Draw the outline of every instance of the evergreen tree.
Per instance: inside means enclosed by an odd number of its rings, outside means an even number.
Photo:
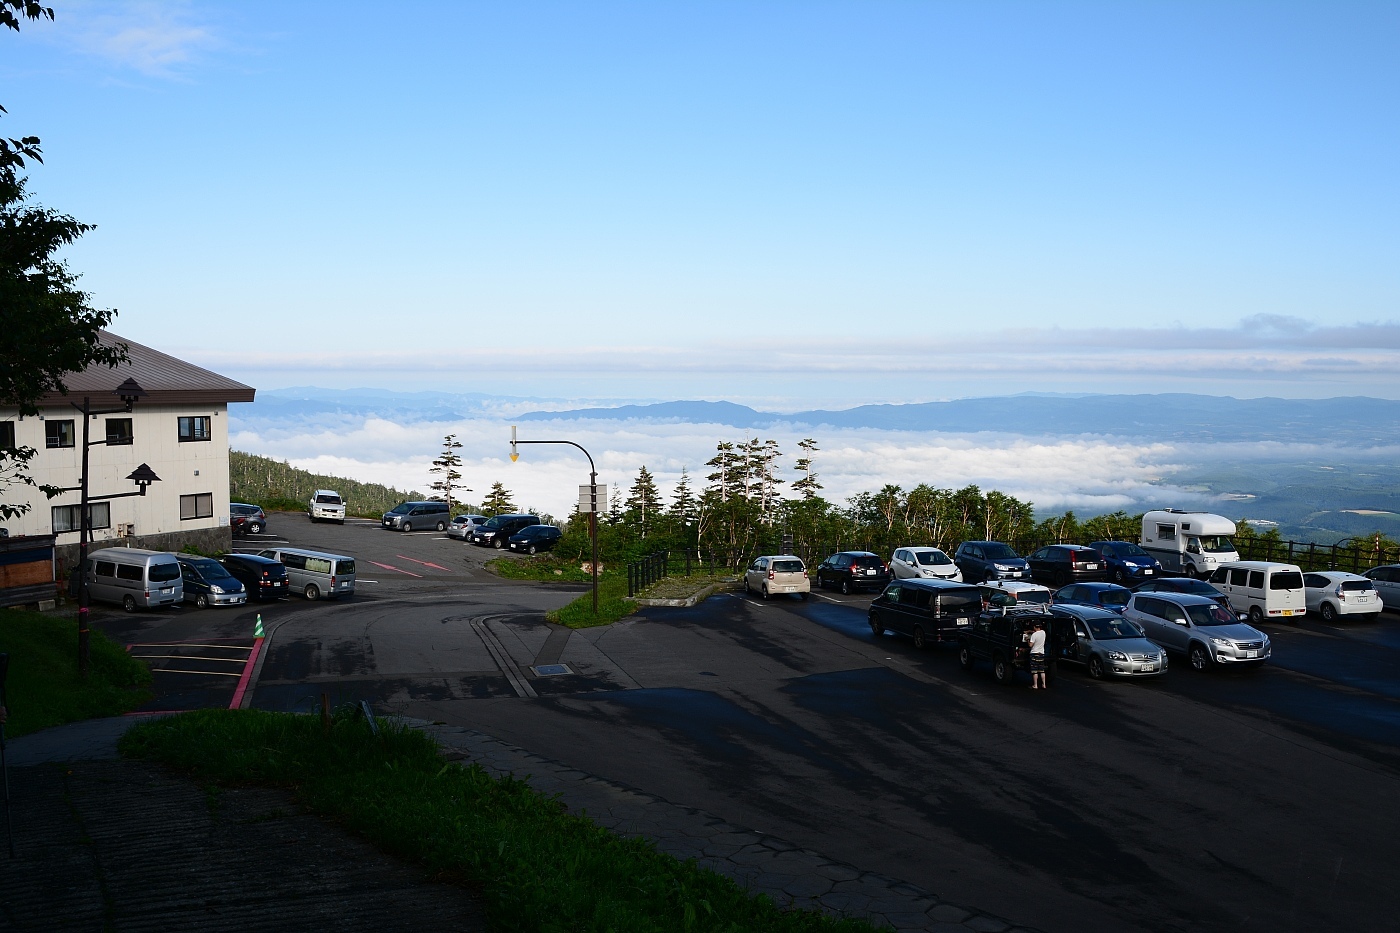
[[[615,526],[622,522],[624,514],[624,502],[619,485],[614,481],[610,491],[606,517],[608,524]]]
[[[824,486],[817,481],[819,475],[813,471],[812,454],[819,450],[815,439],[807,438],[800,441],[798,445],[803,454],[795,462],[795,469],[802,474],[802,478],[793,482],[792,487],[793,491],[799,493],[805,499],[812,499]]]
[[[458,482],[463,476],[458,470],[462,462],[460,457],[455,451],[464,445],[457,441],[454,434],[449,434],[444,439],[443,453],[434,461],[429,474],[440,474],[440,478],[429,484],[429,489],[442,495],[434,497],[445,499],[450,513],[452,511],[453,491],[458,489],[470,493],[471,489]]]
[[[707,475],[709,485],[706,490],[707,494],[712,494],[717,501],[724,502],[737,495],[742,495],[744,484],[742,476],[742,459],[733,442],[719,442],[717,446],[717,455],[705,464],[715,471]]]
[[[698,504],[691,487],[687,468],[683,467],[681,476],[674,490],[669,514],[683,526],[692,525],[696,520]]]
[[[646,466],[642,465],[636,480],[632,486],[624,505],[626,520],[637,527],[638,532],[643,539],[660,516],[662,511],[660,497],[653,478]]]
[[[508,514],[514,512],[516,508],[512,495],[504,486],[502,482],[496,481],[492,486],[482,504],[482,512],[489,517],[501,514]]]

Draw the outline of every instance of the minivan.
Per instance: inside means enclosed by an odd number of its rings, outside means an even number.
[[[445,531],[452,517],[446,501],[407,501],[400,504],[382,516],[382,526],[387,529],[411,532],[414,528],[425,529],[432,528],[438,531]]]
[[[525,527],[541,524],[539,516],[531,514],[503,514],[492,517],[473,531],[469,541],[477,546],[490,546],[504,550],[510,538]]]
[[[317,489],[309,501],[307,511],[309,519],[313,522],[320,520],[335,521],[343,525],[345,520],[346,507],[343,499],[337,491],[326,489]]]
[[[300,591],[307,600],[316,600],[322,597],[331,598],[354,595],[356,573],[355,560],[351,557],[318,551],[296,548],[270,548],[259,552],[259,556],[279,561],[285,568],[291,591]]]
[[[1261,561],[1235,561],[1220,564],[1209,578],[1209,583],[1225,595],[1234,611],[1248,614],[1251,622],[1257,626],[1267,617],[1303,617],[1306,613],[1306,598],[1302,573],[1298,566],[1284,563]]]
[[[92,599],[121,605],[128,613],[140,608],[178,605],[183,602],[183,585],[181,568],[174,554],[134,548],[107,548],[92,552],[88,558],[85,571],[89,594]]]

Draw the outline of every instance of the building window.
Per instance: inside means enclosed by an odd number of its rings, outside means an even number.
[[[180,516],[181,520],[208,518],[213,516],[213,504],[212,493],[201,493],[203,494],[181,495],[180,500]]]
[[[106,444],[110,446],[131,445],[133,441],[132,418],[107,418],[106,423]]]
[[[54,534],[79,531],[80,505],[52,506],[52,529]],[[109,503],[89,503],[89,513],[90,529],[103,529],[110,528],[110,512]]]
[[[12,449],[16,447],[16,439],[15,422],[11,421],[0,421],[0,449]]]
[[[209,441],[212,439],[211,428],[212,417],[208,416],[183,416],[178,418],[179,442]]]
[[[45,422],[46,438],[46,448],[70,448],[75,446],[75,438],[74,423],[73,419],[55,420],[50,419]]]

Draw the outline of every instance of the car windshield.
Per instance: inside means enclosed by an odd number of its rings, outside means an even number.
[[[1126,606],[1132,593],[1126,589],[1103,590],[1099,595],[1099,603],[1105,606],[1121,607]]]
[[[1203,551],[1207,553],[1235,553],[1237,549],[1229,536],[1219,535],[1203,535],[1199,539]]]
[[[1107,640],[1137,638],[1143,637],[1137,628],[1128,619],[1116,618],[1089,618],[1086,622],[1093,637],[1097,640]]]
[[[941,566],[953,563],[943,551],[934,549],[934,550],[915,551],[915,555],[918,563],[925,566]]]
[[[1303,581],[1301,573],[1296,571],[1287,571],[1271,574],[1269,585],[1270,590],[1295,590],[1303,588]]]
[[[983,546],[983,551],[986,558],[993,560],[1001,560],[1016,559],[1019,557],[1014,550],[1007,545],[998,543],[990,543]]]
[[[486,530],[494,530],[499,528],[502,523],[501,519],[494,517],[485,522],[481,527]]]
[[[1051,601],[1051,592],[1044,590],[1030,590],[1013,594],[1017,602],[1021,604],[1049,604]]]
[[[154,563],[150,565],[148,576],[152,582],[166,582],[181,579],[181,571],[178,563],[173,562],[167,563]]]
[[[883,563],[879,557],[873,556],[857,556],[852,559],[852,566],[865,567],[882,567]]]
[[[1171,587],[1173,591],[1189,594],[1208,596],[1214,598],[1222,595],[1220,591],[1204,581],[1182,578],[1172,582]]]
[[[316,500],[317,504],[341,504],[341,500],[339,496],[335,495],[317,495]]]
[[[1345,592],[1366,591],[1370,591],[1374,589],[1372,582],[1368,580],[1346,580],[1341,582],[1341,589]]]
[[[224,566],[215,560],[207,559],[192,560],[185,562],[195,568],[207,579],[225,578],[230,576]]]
[[[390,514],[407,514],[411,509],[411,505],[408,503],[402,503],[390,510]]]
[[[1146,552],[1136,544],[1124,542],[1120,542],[1112,544],[1113,552],[1119,557],[1147,557]]]
[[[800,573],[805,571],[801,560],[795,559],[787,559],[785,560],[774,560],[772,563],[772,568],[775,572],[794,573]]]
[[[1219,626],[1236,624],[1237,620],[1233,614],[1217,604],[1209,605],[1196,605],[1184,607],[1189,618],[1196,626]]]

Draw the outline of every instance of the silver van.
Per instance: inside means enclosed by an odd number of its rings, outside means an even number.
[[[355,560],[351,557],[324,552],[298,548],[283,547],[266,549],[259,552],[259,556],[276,560],[284,565],[289,583],[289,591],[300,591],[307,600],[316,600],[323,597],[332,599],[354,594],[356,574]]]
[[[337,491],[326,489],[316,489],[308,503],[307,512],[309,519],[313,522],[320,520],[333,521],[344,524],[346,511],[346,507],[343,499]]]
[[[384,528],[406,532],[411,532],[415,527],[421,530],[434,529],[440,532],[446,530],[452,518],[446,501],[407,501],[400,504],[382,516],[381,523]]]
[[[139,608],[180,605],[184,600],[181,568],[174,554],[134,548],[105,548],[90,553],[84,569],[90,597],[95,600],[121,605],[129,613]]]

